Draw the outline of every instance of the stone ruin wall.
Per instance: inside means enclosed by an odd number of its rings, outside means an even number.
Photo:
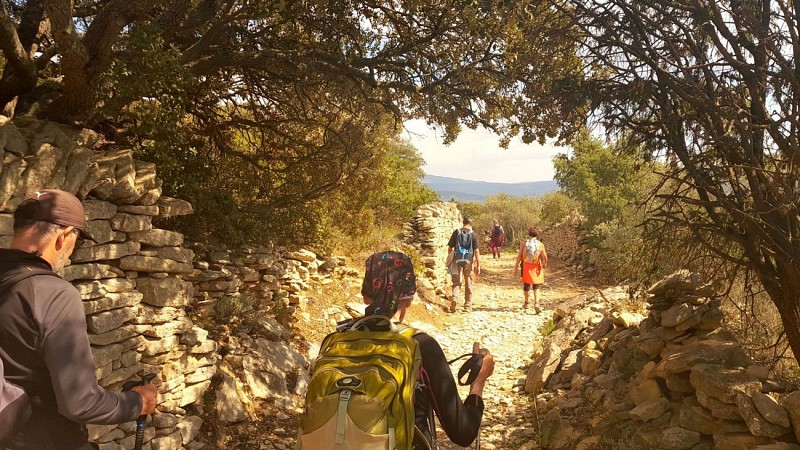
[[[547,250],[549,257],[555,257],[569,265],[577,267],[580,270],[589,269],[588,264],[589,249],[586,244],[586,237],[588,230],[586,219],[577,212],[574,212],[558,223],[549,227],[542,231],[542,238]]]
[[[622,303],[632,304],[625,287],[612,288],[587,297],[570,311],[558,310],[553,314],[557,329],[534,347],[542,351],[530,366],[525,386],[527,392],[536,394],[536,410],[541,419],[540,439],[543,448],[607,448],[624,441],[636,448],[673,449],[798,449],[800,436],[800,393],[772,378],[767,368],[755,364],[724,325],[719,299],[714,289],[696,274],[679,271],[651,286],[643,302],[649,311],[646,316],[619,308]]]
[[[456,204],[452,202],[436,202],[419,207],[413,217],[404,227],[403,234],[405,243],[413,247],[418,251],[424,268],[422,282],[428,284],[427,288],[432,288],[438,295],[444,297],[448,283],[447,269],[445,263],[448,252],[447,243],[454,230],[462,226],[463,217]]]
[[[200,404],[216,373],[221,371],[216,396],[216,413],[222,423],[246,420],[255,398],[277,398],[289,403],[304,389],[303,376],[308,362],[288,345],[289,333],[270,316],[260,321],[260,338],[245,336],[235,342],[226,342],[226,357],[220,357],[219,346],[191,317],[211,315],[217,302],[224,297],[250,296],[261,309],[270,310],[279,299],[290,315],[306,303],[304,292],[310,280],[319,279],[343,262],[319,260],[312,252],[254,248],[233,252],[208,253],[206,261],[197,260],[179,232],[155,228],[152,220],[193,213],[188,202],[163,196],[154,164],[135,160],[132,151],[107,145],[97,133],[30,118],[0,119],[0,245],[9,246],[13,235],[13,212],[25,196],[44,188],[59,188],[73,193],[83,200],[88,220],[87,229],[99,243],[86,242],[75,251],[60,276],[73,283],[82,296],[98,381],[106,388],[119,391],[122,383],[143,373],[158,373],[159,408],[146,432],[146,442],[152,450],[203,448],[195,439],[202,423]],[[133,449],[135,423],[117,425],[90,425],[90,438],[104,450]]]

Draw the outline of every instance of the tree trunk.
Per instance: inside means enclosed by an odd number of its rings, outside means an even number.
[[[771,299],[776,306],[780,315],[784,330],[793,353],[795,360],[800,361],[800,268],[790,262],[786,263],[778,262],[778,280],[769,282],[762,281]]]

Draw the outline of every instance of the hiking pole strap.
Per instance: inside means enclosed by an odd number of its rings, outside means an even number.
[[[462,386],[471,385],[477,377],[480,371],[483,361],[484,355],[479,353],[467,353],[449,361],[448,364],[452,364],[460,359],[469,358],[458,371],[458,383]],[[466,375],[466,381],[464,378]]]

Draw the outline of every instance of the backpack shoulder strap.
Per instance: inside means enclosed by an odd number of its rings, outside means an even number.
[[[415,336],[419,334],[424,333],[420,330],[406,325],[400,324],[396,324],[397,330],[397,332],[406,336],[411,337]]]

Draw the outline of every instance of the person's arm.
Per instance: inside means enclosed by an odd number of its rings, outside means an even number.
[[[143,394],[136,391],[120,392],[112,392],[99,386],[95,374],[95,365],[86,330],[86,320],[80,296],[74,288],[58,283],[35,283],[36,299],[50,300],[36,303],[37,321],[40,325],[42,339],[40,347],[49,372],[57,403],[59,413],[71,420],[81,423],[116,424],[135,420],[144,412],[152,412],[143,410]],[[155,396],[154,392],[152,401],[148,401],[145,406],[154,407]],[[51,289],[57,289],[55,295]]]
[[[485,378],[479,383],[476,389],[480,388],[480,392],[472,393],[462,402],[460,398],[454,378],[441,347],[436,340],[426,334],[419,334],[414,337],[419,341],[422,358],[422,364],[429,379],[428,384],[432,405],[442,427],[450,440],[460,446],[467,447],[474,441],[478,434],[483,413],[484,405],[481,395],[485,382]]]
[[[480,260],[479,243],[475,240],[473,240],[473,244],[474,272],[477,274],[481,273],[480,272]]]
[[[539,244],[542,246],[540,254],[540,259],[542,268],[547,268],[548,261],[548,257],[543,244]]]
[[[517,256],[514,266],[514,272],[515,276],[519,273],[520,267],[521,262],[523,261],[525,245],[525,244],[524,240],[520,245]]]
[[[479,342],[474,342],[473,347],[473,353],[480,353],[484,355],[483,361],[479,373],[474,381],[470,386],[470,395],[476,395],[482,398],[486,380],[492,375],[494,368],[494,362],[493,357],[488,349],[480,348]]]
[[[456,244],[457,235],[459,231],[460,230],[454,230],[454,232],[452,233],[447,245],[448,245],[448,249],[449,253],[452,253],[455,248]]]

